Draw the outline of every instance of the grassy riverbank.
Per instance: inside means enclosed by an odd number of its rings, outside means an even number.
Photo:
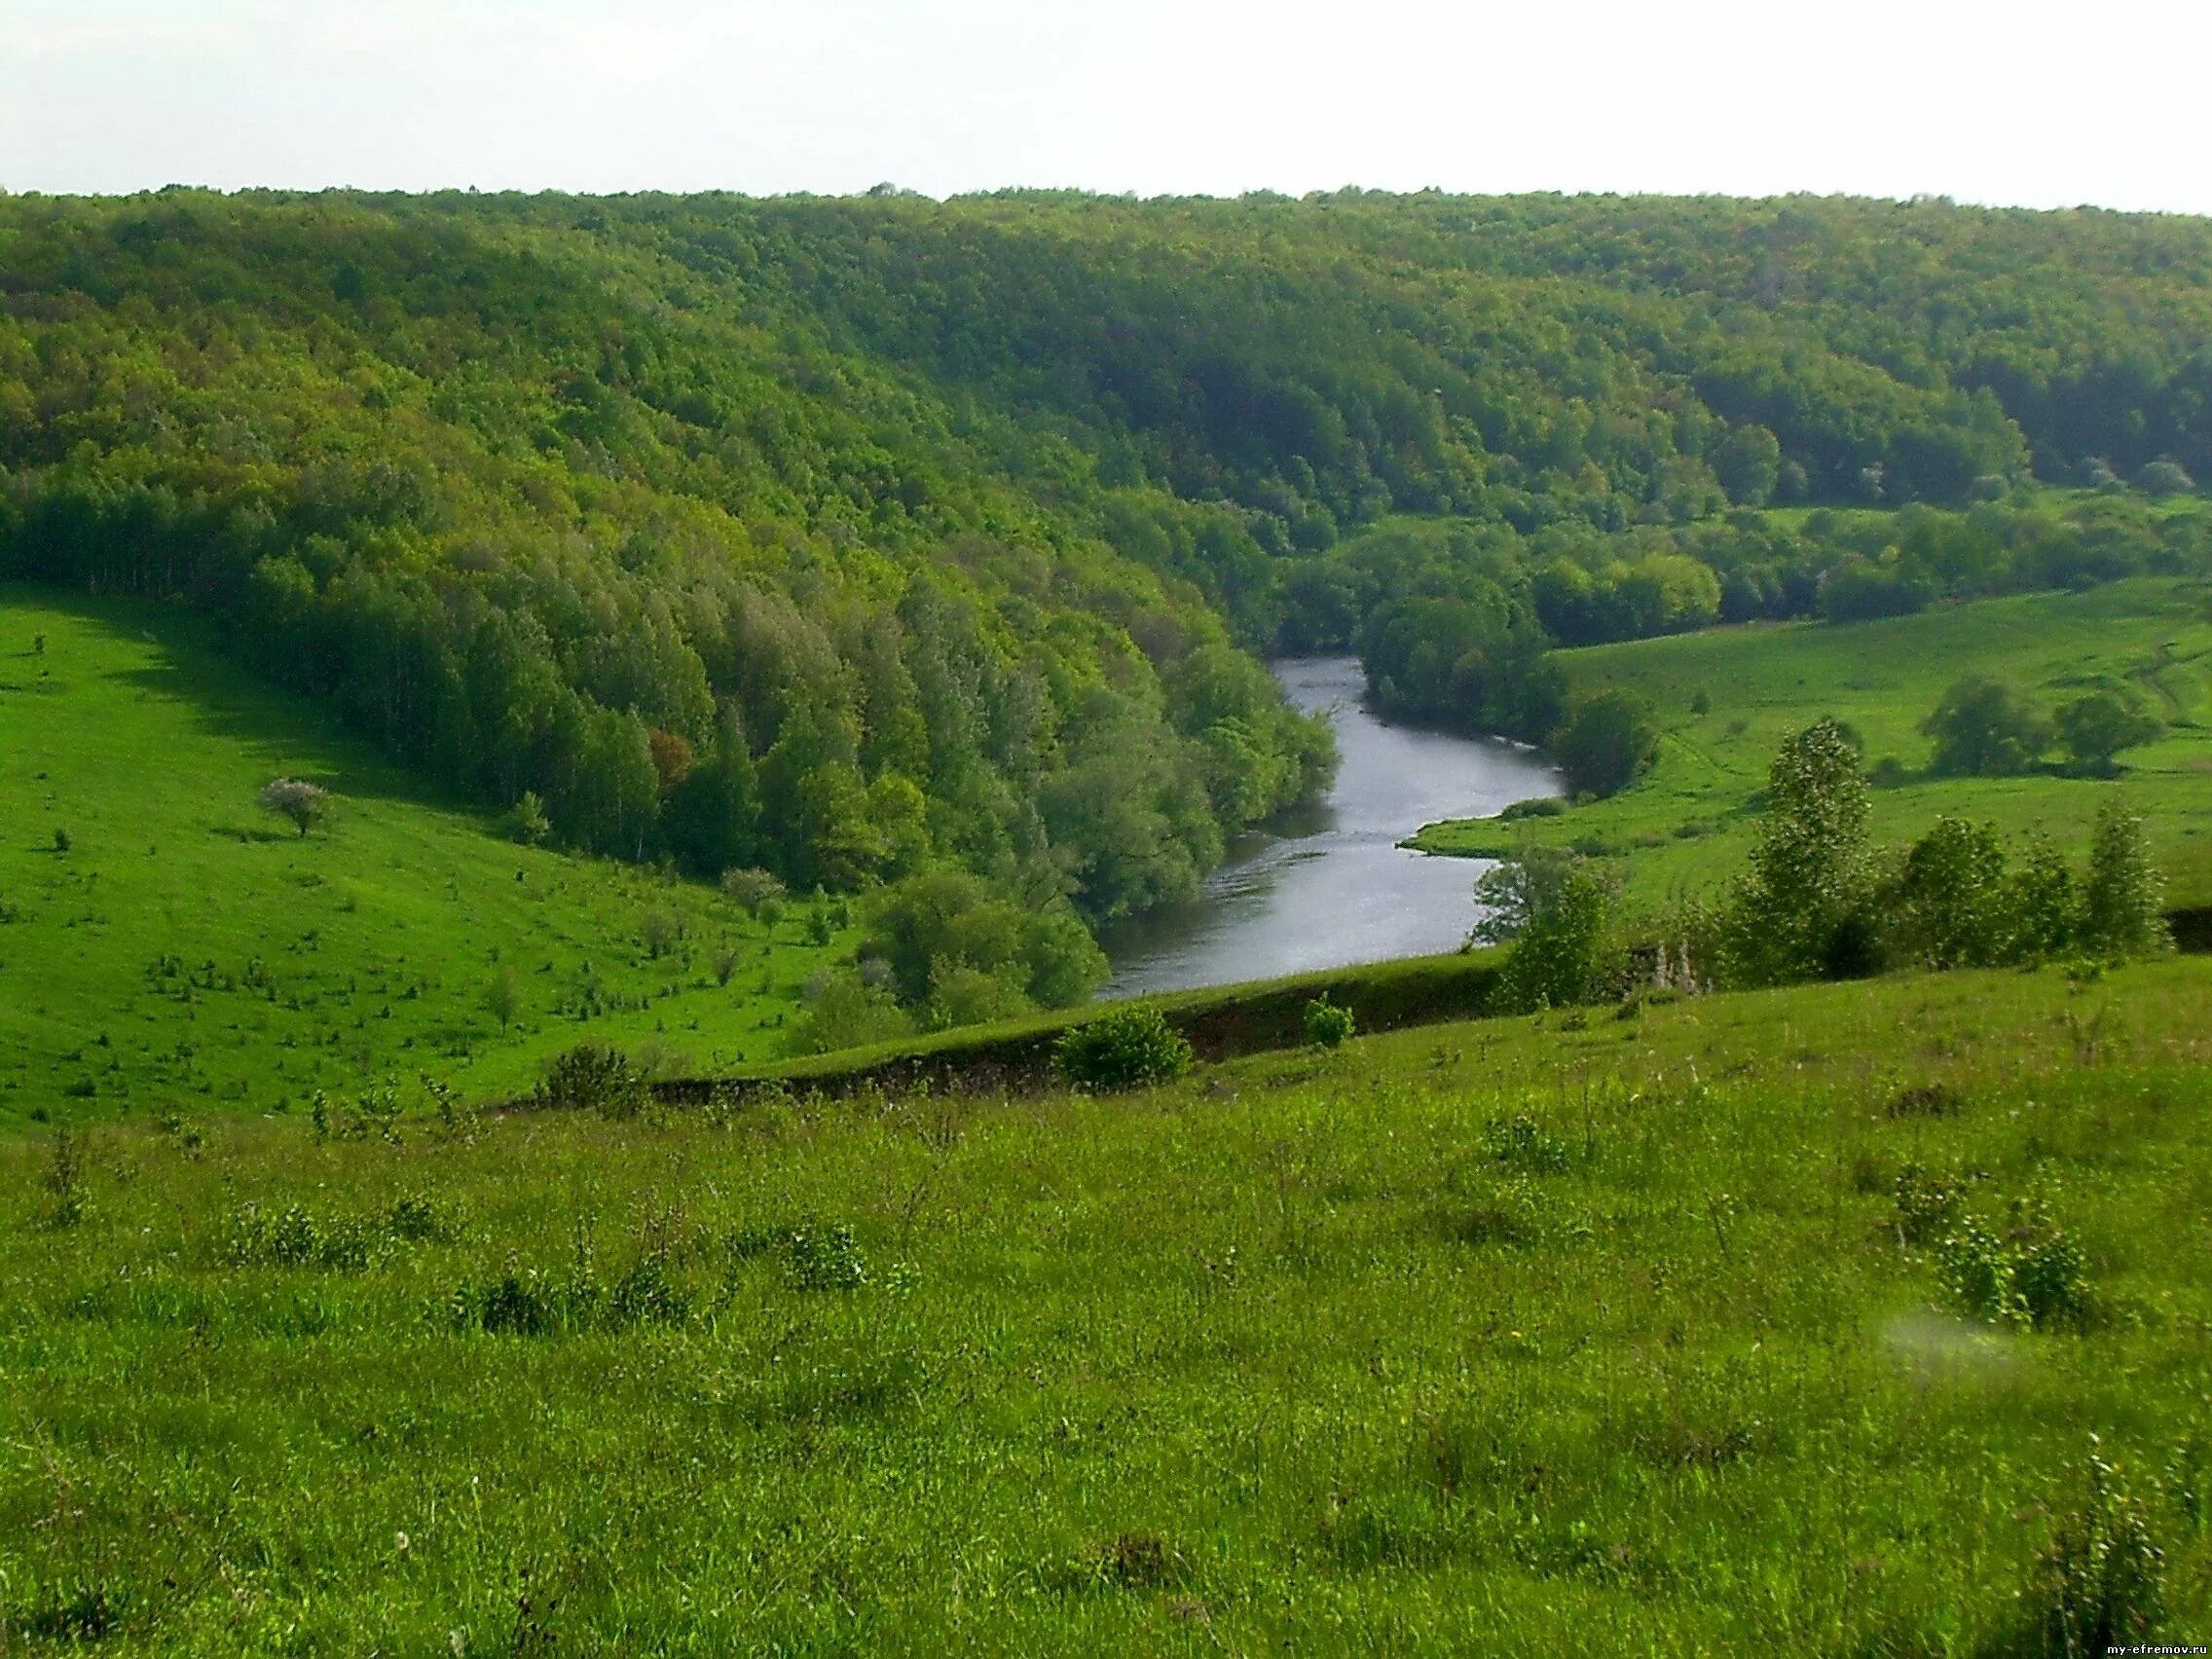
[[[1714,890],[1743,865],[1768,765],[1786,735],[1827,714],[1849,720],[1863,736],[1868,765],[1893,758],[1905,776],[1874,794],[1873,835],[1903,843],[1943,814],[1992,821],[2009,833],[2040,830],[2078,847],[2112,783],[2046,772],[2016,778],[1937,778],[1924,775],[1930,747],[1917,728],[1954,681],[1977,673],[2014,682],[2046,707],[2098,687],[2136,693],[2167,726],[2159,741],[2126,754],[2120,783],[2147,821],[2177,903],[2212,903],[2212,598],[2201,583],[2145,579],[2091,590],[1985,601],[1872,623],[1749,626],[1558,653],[1576,686],[1632,686],[1652,700],[1664,731],[1656,767],[1623,793],[1548,818],[1430,825],[1413,843],[1428,851],[1496,857],[1528,842],[1573,847],[1620,862],[1632,902]]]
[[[2199,1084],[2212,1054],[2212,962],[2182,959],[2074,982],[2054,972],[1899,979],[1404,1032],[1321,1053],[1257,1055],[1132,1098],[882,1095],[615,1123],[548,1113],[322,1141],[296,1116],[104,1127],[69,1162],[41,1132],[0,1139],[0,1643],[96,1636],[112,1653],[340,1650],[1233,1651],[2016,1651],[2054,1592],[2036,1562],[2089,1497],[2092,1449],[2112,1463],[2164,1559],[2162,1634],[2180,1640],[2212,1616],[2201,1404],[2212,1383],[2212,1252],[2191,1247],[2212,1203],[2212,1124]],[[1896,1201],[1946,1179],[1977,1219],[2033,1197],[2083,1254],[2076,1308],[2039,1330],[1981,1322]]]

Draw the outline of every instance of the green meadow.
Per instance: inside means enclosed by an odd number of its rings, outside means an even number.
[[[425,1072],[478,1096],[527,1089],[544,1057],[592,1034],[677,1070],[724,1067],[775,1054],[805,980],[850,941],[812,944],[805,903],[770,929],[711,889],[611,861],[576,859],[507,840],[484,815],[440,802],[303,701],[275,692],[225,662],[193,617],[142,604],[110,603],[0,587],[0,1119],[98,1117],[120,1112],[303,1109],[315,1088],[351,1092],[393,1079],[410,1091]],[[306,837],[255,806],[259,788],[280,774],[321,783],[337,797],[334,821]]]
[[[2212,961],[2180,959],[2095,975],[1967,973],[1449,1025],[1233,1062],[1133,1096],[784,1095],[681,1112],[406,1116],[391,1125],[227,1112],[0,1141],[0,1649],[97,1640],[103,1652],[1415,1652],[1998,1654],[2040,1650],[2048,1617],[2114,1588],[2113,1540],[2156,1564],[2120,1586],[2148,1635],[2189,1640],[2212,1621],[2210,1117]],[[1992,1252],[2050,1244],[2038,1319],[1994,1309],[1928,1224],[1939,1212]]]
[[[1848,721],[1862,735],[1868,766],[1894,758],[1903,778],[1874,793],[1872,828],[1877,841],[1904,843],[1944,814],[1991,822],[2009,833],[2047,832],[2063,847],[2078,848],[2113,782],[2048,770],[2013,778],[1927,776],[1930,743],[1918,728],[1953,682],[1976,674],[2013,682],[2047,710],[2094,688],[2128,692],[2166,724],[2159,740],[2123,754],[2119,784],[2147,822],[2176,903],[2212,903],[2212,591],[2200,582],[2144,578],[2085,591],[1985,600],[1875,622],[1750,625],[1557,653],[1576,686],[1631,686],[1654,704],[1664,733],[1654,767],[1622,793],[1547,818],[1430,825],[1415,843],[1433,852],[1498,856],[1528,842],[1570,847],[1620,862],[1631,902],[1714,892],[1744,865],[1768,765],[1785,737],[1827,714]]]

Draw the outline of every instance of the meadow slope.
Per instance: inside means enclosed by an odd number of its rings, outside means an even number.
[[[954,1652],[2023,1652],[2052,1594],[2036,1562],[2090,1500],[2092,1453],[2164,1561],[2156,1635],[2184,1640],[2212,1618],[2204,1403],[2212,1384],[2211,962],[2186,958],[2075,979],[2054,971],[1903,978],[1444,1027],[1236,1062],[1133,1097],[805,1096],[628,1121],[541,1112],[320,1139],[299,1116],[109,1124],[67,1152],[42,1131],[0,1138],[0,1645],[97,1638],[109,1653],[366,1651]],[[2069,1311],[2035,1330],[1980,1322],[1922,1222],[1932,1194],[1998,1238],[2029,1199],[2081,1254]]]
[[[611,861],[564,857],[501,837],[486,815],[443,804],[308,702],[273,690],[215,654],[193,616],[153,607],[0,586],[0,1120],[198,1109],[215,1101],[249,1110],[303,1108],[317,1086],[353,1091],[392,1078],[411,1090],[425,1071],[475,1094],[526,1089],[544,1056],[591,1036],[659,1052],[676,1070],[725,1065],[774,1055],[803,981],[850,940],[809,943],[803,905],[770,930],[710,889]],[[326,785],[339,798],[335,823],[304,838],[254,805],[261,785],[285,773]],[[515,990],[511,1022],[501,1022],[487,992],[505,975]]]
[[[1868,766],[1894,758],[1905,776],[1873,795],[1872,833],[1878,842],[1904,843],[1943,814],[1992,822],[2009,834],[2038,830],[2078,850],[2112,783],[2050,769],[2018,778],[1929,777],[1922,722],[1955,680],[1978,674],[2012,682],[2047,710],[2094,688],[2123,691],[2137,698],[2167,726],[2158,742],[2124,753],[2119,783],[2147,823],[2176,903],[2212,903],[2212,591],[2199,582],[2142,578],[2082,593],[2045,593],[1942,607],[1915,615],[1861,623],[1751,625],[1556,653],[1576,686],[1628,686],[1651,700],[1664,734],[1651,772],[1618,795],[1547,818],[1429,825],[1413,843],[1432,852],[1496,857],[1530,841],[1623,859],[1628,897],[1647,903],[1685,893],[1713,893],[1745,865],[1769,764],[1786,736],[1832,714],[1862,733]]]

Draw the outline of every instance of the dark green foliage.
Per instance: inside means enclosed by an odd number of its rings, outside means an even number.
[[[1355,1034],[1355,1022],[1352,1011],[1332,1003],[1325,994],[1308,1002],[1302,1012],[1302,1024],[1307,1042],[1312,1046],[1329,1050],[1339,1049]]]
[[[2054,722],[2057,739],[2076,765],[2086,771],[2109,777],[2116,769],[2116,758],[2120,752],[2155,740],[2163,728],[2158,721],[2111,692],[2098,691],[2068,702],[2056,711]]]
[[[1486,1153],[1493,1162],[1530,1174],[1554,1174],[1566,1169],[1569,1161],[1567,1144],[1527,1114],[1517,1114],[1509,1118],[1494,1119],[1487,1125],[1482,1139]]]
[[[1172,1080],[1189,1070],[1193,1057],[1190,1044],[1169,1025],[1158,1008],[1147,1003],[1126,1003],[1070,1029],[1055,1046],[1055,1065],[1061,1077],[1071,1086],[1108,1091],[1147,1087]]]
[[[1625,689],[1605,689],[1575,699],[1564,723],[1552,734],[1551,748],[1574,791],[1603,797],[1620,792],[1649,766],[1656,756],[1660,731],[1649,703],[1641,694]]]
[[[542,1108],[586,1111],[616,1120],[636,1117],[650,1099],[646,1082],[628,1056],[613,1048],[585,1042],[562,1053],[549,1065],[535,1093],[533,1102]]]
[[[2080,1247],[2067,1234],[2049,1222],[2039,1199],[2013,1199],[2002,1231],[1969,1214],[1956,1214],[1933,1241],[1935,1258],[1944,1292],[1963,1314],[1979,1321],[2034,1330],[2082,1320],[2086,1309],[2086,1263]]]
[[[2001,776],[2028,772],[2050,746],[2054,734],[2049,723],[2018,689],[1994,679],[1972,677],[1953,683],[1920,728],[1935,744],[1931,766],[1936,773],[1963,776]]]

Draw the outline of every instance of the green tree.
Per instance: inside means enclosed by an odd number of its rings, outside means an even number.
[[[2069,702],[2056,711],[2055,725],[2060,743],[2078,767],[2104,777],[2117,772],[2116,758],[2121,751],[2153,741],[2162,731],[2159,722],[2112,693],[2098,690]]]
[[[1860,749],[1838,720],[1825,718],[1788,739],[1770,767],[1766,803],[1749,871],[1733,887],[1721,916],[1721,941],[1727,976],[1745,984],[1781,983],[1858,968],[1870,889],[1866,843],[1870,793],[1860,768]]]
[[[2052,742],[2052,728],[2021,692],[2002,682],[1984,677],[1971,677],[1955,682],[1921,726],[1921,732],[1935,742],[1932,768],[1939,774],[1984,776],[2015,775],[2031,769]]]
[[[2005,855],[1993,827],[1944,817],[1910,847],[1889,903],[1900,951],[1915,962],[1936,969],[1990,966],[2009,959],[2015,942],[2017,889],[2008,881]]]
[[[1773,498],[1779,482],[1783,456],[1779,442],[1768,427],[1752,423],[1732,427],[1711,456],[1713,469],[1732,501],[1742,506],[1762,507]]]
[[[1614,991],[1620,965],[1609,935],[1614,890],[1583,860],[1576,859],[1551,879],[1537,885],[1500,976],[1496,1004],[1505,1011],[1522,1013],[1603,1000]]]
[[[1551,740],[1551,749],[1575,792],[1604,796],[1624,789],[1654,761],[1661,733],[1647,698],[1625,688],[1607,688],[1576,699]]]
[[[2081,910],[2076,934],[2083,948],[2098,958],[2120,960],[2156,954],[2170,947],[2171,940],[2162,913],[2163,881],[2150,851],[2144,822],[2123,801],[2115,797],[2103,804],[2094,828],[2086,875],[2080,888]]]

